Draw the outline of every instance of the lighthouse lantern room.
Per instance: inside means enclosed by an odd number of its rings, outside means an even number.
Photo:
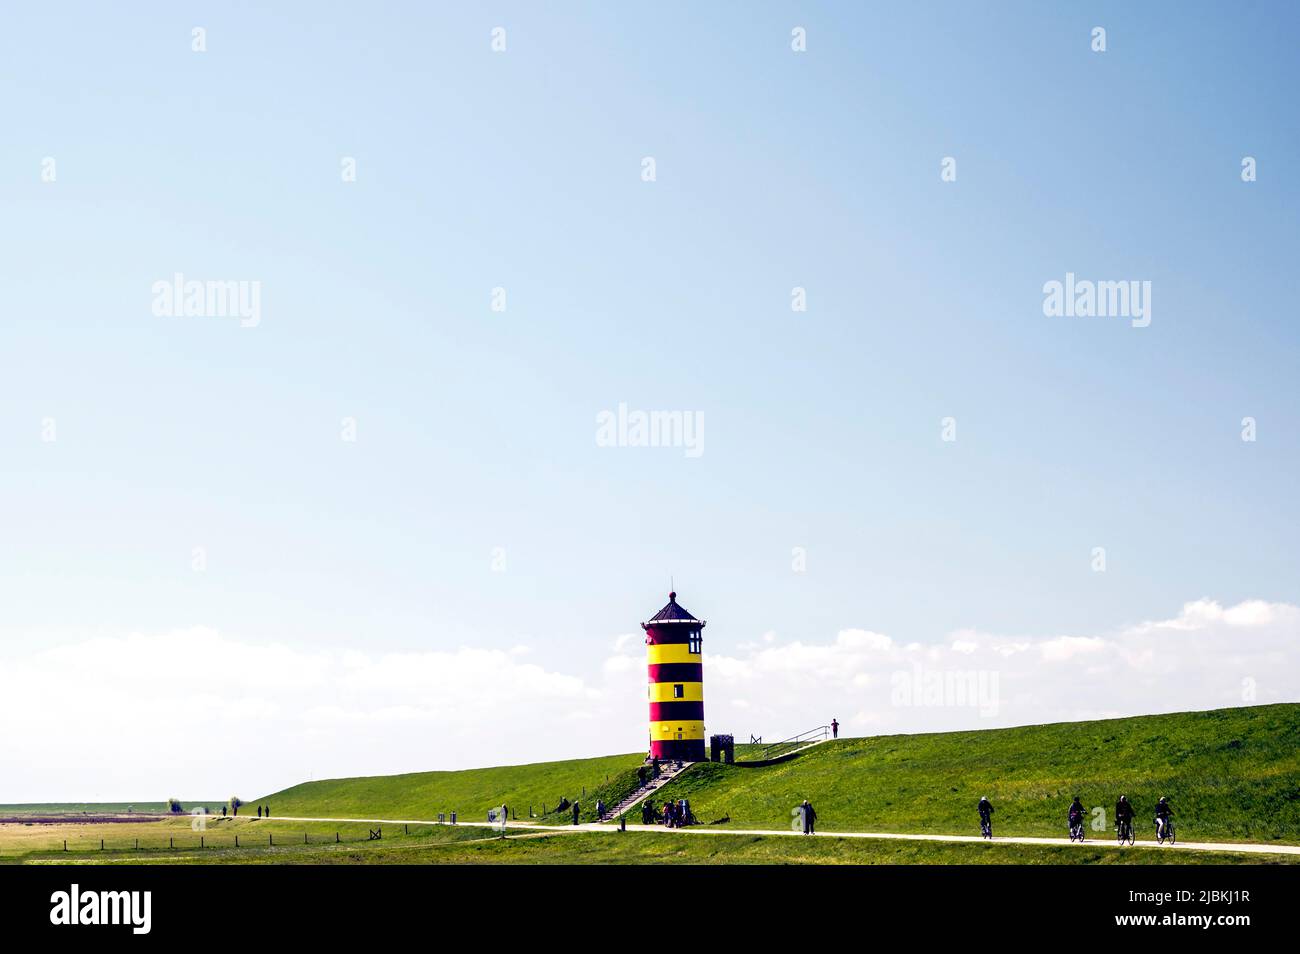
[[[651,757],[666,760],[701,761],[706,760],[703,706],[702,660],[702,629],[706,624],[676,602],[676,592],[670,592],[668,603],[647,622],[642,623],[647,649],[649,706],[649,751]]]

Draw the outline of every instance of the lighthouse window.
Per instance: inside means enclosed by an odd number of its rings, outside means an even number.
[[[700,654],[702,650],[702,638],[700,634],[696,633],[689,637],[689,653],[694,654]]]
[[[684,684],[674,684],[673,691],[674,698],[681,699],[684,695]]]

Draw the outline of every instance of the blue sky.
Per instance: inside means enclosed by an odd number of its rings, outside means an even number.
[[[9,13],[0,42],[0,297],[0,659],[97,635],[209,628],[254,644],[385,652],[526,647],[576,675],[596,674],[611,642],[663,604],[671,574],[687,607],[709,620],[709,651],[729,652],[766,634],[816,642],[853,626],[927,644],[960,629],[1066,636],[1175,616],[1188,600],[1298,602],[1297,194],[1296,11],[1287,5],[953,4],[377,5],[38,5]],[[1042,285],[1065,276],[1152,282],[1152,322],[1044,317]],[[154,316],[150,286],[174,275],[261,282],[261,322]],[[596,446],[595,415],[618,406],[702,414],[705,451]],[[1240,181],[1242,156],[1258,159],[1258,182]],[[790,311],[792,287],[807,288],[808,312]],[[791,572],[791,548],[806,547],[807,572]],[[789,49],[794,26],[807,28],[807,53]],[[357,181],[340,181],[341,158],[356,157]],[[356,418],[357,441],[340,441],[341,418]],[[940,419],[957,419],[957,441],[940,440]],[[207,29],[207,52],[191,51],[192,27]],[[956,157],[957,181],[939,180],[943,157]],[[1109,49],[1094,54],[1088,34],[1100,24]],[[1240,440],[1244,416],[1257,419],[1258,440]],[[506,28],[507,52],[489,49],[496,26]],[[496,286],[507,290],[506,312],[488,307]],[[641,181],[644,156],[655,157],[657,181]],[[1092,548],[1106,548],[1106,572],[1092,571]],[[207,551],[207,572],[191,569],[193,547]]]

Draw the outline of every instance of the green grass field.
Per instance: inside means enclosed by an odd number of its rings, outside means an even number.
[[[688,797],[701,821],[731,828],[789,829],[793,807],[808,797],[819,810],[818,830],[948,834],[976,832],[974,805],[982,793],[994,800],[997,835],[1064,836],[1066,806],[1077,791],[1088,805],[1110,808],[1121,790],[1136,804],[1139,842],[1150,843],[1149,812],[1159,794],[1170,795],[1182,840],[1300,843],[1300,705],[1288,704],[1101,721],[967,732],[847,739],[825,743],[779,765],[755,768],[708,764],[695,766],[655,797]],[[189,816],[90,824],[65,814],[72,811],[102,812],[116,806],[38,805],[6,813],[18,820],[0,825],[0,861],[38,863],[729,863],[1277,864],[1298,861],[1295,857],[1101,847],[913,843],[876,840],[631,832],[611,833],[512,832],[504,841],[485,828],[385,824],[382,841],[369,841],[369,824],[288,822],[285,817],[428,819],[456,810],[464,822],[482,821],[491,807],[509,803],[521,821],[564,798],[580,800],[589,821],[597,796],[611,802],[634,785],[640,754],[516,766],[310,782],[249,801],[272,806],[273,820],[208,818],[205,832],[195,833]],[[553,812],[535,821],[559,824],[572,818]],[[65,815],[49,824],[19,816]],[[1109,830],[1090,830],[1090,840],[1110,840]]]
[[[1089,722],[967,732],[846,739],[825,743],[783,764],[762,768],[701,764],[666,788],[658,799],[688,797],[697,816],[706,823],[727,817],[734,828],[789,828],[792,809],[806,797],[818,807],[820,830],[962,833],[976,831],[975,804],[986,793],[995,804],[995,830],[1006,835],[1063,835],[1067,803],[1078,792],[1088,807],[1105,806],[1108,824],[1116,796],[1124,791],[1137,807],[1138,837],[1147,838],[1150,809],[1161,794],[1170,796],[1183,840],[1300,842],[1300,705],[1284,704]],[[434,818],[439,811],[457,810],[463,819],[479,819],[504,800],[524,819],[528,804],[579,798],[585,785],[587,817],[599,791],[614,797],[627,785],[642,757],[634,755],[465,771],[311,782],[256,800],[271,803],[275,813],[343,817]]]
[[[789,827],[793,807],[808,797],[819,812],[818,829],[968,834],[977,830],[976,803],[985,794],[995,805],[995,829],[999,834],[1064,836],[1067,807],[1077,793],[1088,807],[1104,806],[1110,823],[1115,799],[1124,792],[1135,805],[1138,837],[1148,837],[1154,803],[1162,794],[1171,798],[1181,839],[1211,841],[1280,841],[1300,844],[1300,705],[1290,704],[971,732],[847,739],[823,744],[783,764],[757,770],[710,764],[698,766],[666,787],[664,797],[689,797],[694,813],[703,820],[729,816],[732,826],[750,828]]]
[[[485,820],[487,811],[505,803],[520,820],[527,820],[530,805],[538,815],[547,807],[553,811],[563,797],[594,805],[598,788],[609,794],[613,788],[625,786],[644,757],[636,754],[457,771],[443,771],[310,782],[252,800],[251,805],[269,804],[274,815],[309,815],[333,817],[431,819],[454,810],[465,820]],[[584,799],[584,786],[590,796]]]
[[[25,822],[12,821],[0,823],[0,863],[66,851],[69,858],[128,851],[141,852],[144,857],[177,853],[192,849],[257,848],[274,845],[334,844],[336,837],[344,843],[365,842],[374,826],[361,823],[299,823],[259,820],[242,816],[236,818],[209,817],[199,829],[191,816],[162,816],[125,821],[80,821],[72,816],[59,821]],[[410,826],[410,837],[428,836],[435,830],[435,826]],[[386,837],[405,836],[402,826],[383,826]]]
[[[239,820],[242,848],[233,848],[233,831],[207,834],[208,848],[199,850],[196,835],[181,848],[189,830],[176,833],[176,850],[168,850],[163,832],[142,835],[142,850],[135,850],[124,835],[102,852],[86,846],[79,853],[32,849],[0,860],[32,864],[563,864],[1052,864],[1178,864],[1282,864],[1300,861],[1292,857],[1238,855],[1138,847],[1121,850],[1104,847],[1030,846],[985,844],[904,843],[872,840],[740,835],[700,835],[633,832],[585,833],[541,832],[513,834],[504,839],[484,828],[458,827],[412,828],[409,836],[399,827],[387,829],[381,841],[367,841],[365,829],[341,825],[342,845],[332,842],[337,825],[246,822]],[[302,844],[304,832],[312,843]]]

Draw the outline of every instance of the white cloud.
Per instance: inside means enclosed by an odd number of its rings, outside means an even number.
[[[24,655],[0,657],[0,765],[4,765],[0,801],[225,797],[235,792],[250,798],[309,778],[410,771],[636,750],[643,738],[644,690],[611,692],[607,686],[530,662],[517,650],[460,649],[446,652],[382,653],[251,644],[200,628],[150,636],[101,637]]]
[[[0,801],[256,796],[306,779],[531,761],[638,750],[645,738],[644,654],[631,639],[621,638],[591,678],[535,663],[524,648],[388,653],[257,644],[199,628],[164,634],[90,638],[49,649],[0,656],[0,765],[5,766]],[[827,642],[783,641],[773,632],[730,652],[706,652],[706,712],[708,730],[775,739],[839,718],[859,732],[911,732],[1070,720],[1300,699],[1300,608],[1254,600],[1227,607],[1198,599],[1170,619],[1141,622],[1108,633],[1035,637],[960,630],[936,645],[901,641],[866,629],[845,628]]]
[[[1108,640],[1092,637],[1075,637],[1065,636],[1046,640],[1041,645],[1042,659],[1054,662],[1065,662],[1075,658],[1101,652],[1108,648]]]

